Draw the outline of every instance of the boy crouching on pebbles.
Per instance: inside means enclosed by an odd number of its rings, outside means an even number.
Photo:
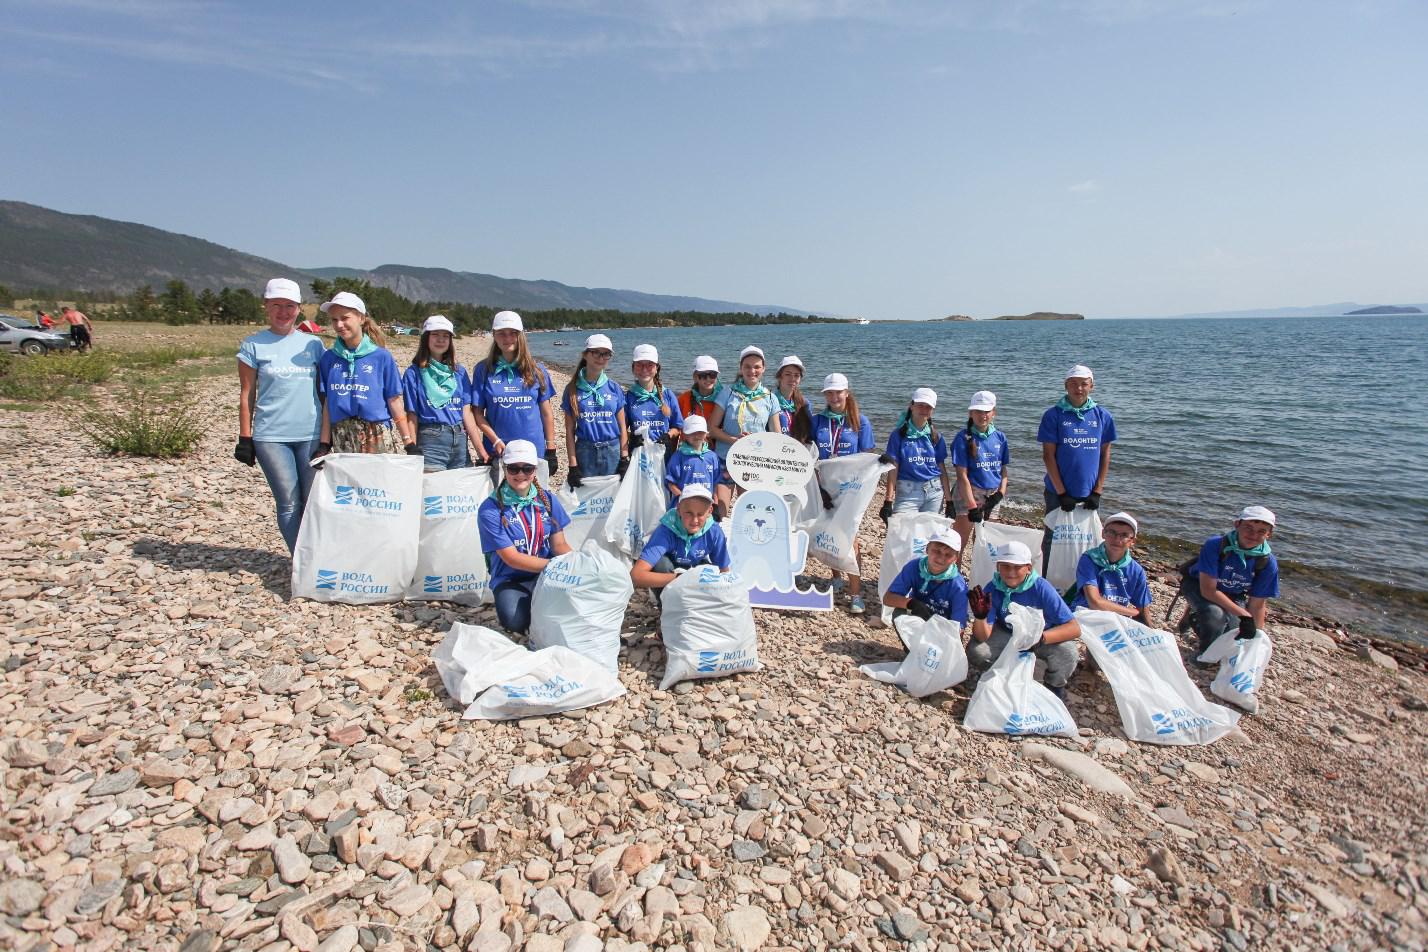
[[[677,579],[676,569],[688,569],[702,565],[715,565],[722,573],[730,570],[730,560],[725,535],[712,514],[713,500],[709,489],[700,483],[692,483],[685,487],[676,507],[669,510],[661,520],[631,570],[632,583],[638,588],[654,589],[658,598],[661,589]]]
[[[969,606],[974,617],[968,655],[970,664],[977,669],[988,668],[1007,646],[1012,633],[1005,621],[1010,603],[1040,610],[1045,623],[1042,639],[1031,649],[1045,664],[1045,686],[1064,701],[1066,685],[1078,666],[1079,656],[1076,640],[1080,634],[1080,628],[1060,594],[1032,568],[1031,552],[1023,543],[1012,541],[997,547],[995,552],[996,572],[988,593],[976,588],[969,594]]]

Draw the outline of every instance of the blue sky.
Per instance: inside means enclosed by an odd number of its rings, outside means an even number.
[[[1428,5],[1417,0],[1008,0],[977,2],[906,0],[535,0],[450,4],[210,2],[147,0],[0,0],[0,118],[8,145],[0,156],[0,197],[156,225],[299,266],[412,264],[901,319],[1065,309],[1102,317],[1343,302],[1428,301],[1428,123],[1423,122]]]

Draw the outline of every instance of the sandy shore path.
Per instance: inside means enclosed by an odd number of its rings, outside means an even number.
[[[425,605],[340,606],[287,601],[288,567],[261,474],[231,460],[237,382],[221,376],[197,384],[216,424],[196,457],[181,462],[103,458],[52,415],[0,411],[0,669],[0,948],[319,949],[621,950],[646,948],[1179,949],[1423,948],[1428,936],[1428,790],[1424,675],[1355,658],[1325,633],[1281,625],[1262,715],[1244,718],[1242,733],[1207,748],[1161,748],[1125,742],[1110,690],[1097,672],[1078,673],[1069,700],[1085,742],[1013,740],[963,731],[964,689],[917,701],[857,673],[858,664],[899,657],[895,636],[848,615],[757,615],[762,673],[655,690],[664,659],[643,597],[630,606],[620,673],[629,695],[591,711],[506,724],[464,723],[443,694],[429,655],[453,620],[494,624],[493,613]],[[1129,785],[1130,797],[1104,793],[1038,758],[1046,747],[1076,750]],[[868,575],[875,578],[882,524],[867,520]]]

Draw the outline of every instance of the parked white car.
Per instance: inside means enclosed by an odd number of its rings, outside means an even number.
[[[67,351],[70,347],[70,338],[44,329],[33,323],[9,314],[0,314],[0,350],[37,356],[52,351]]]

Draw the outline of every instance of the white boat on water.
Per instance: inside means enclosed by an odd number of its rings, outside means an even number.
[[[575,326],[563,326],[559,328],[559,332],[580,332],[582,328]]]
[[[870,319],[856,319],[854,323],[858,325],[870,325],[871,323]]]

